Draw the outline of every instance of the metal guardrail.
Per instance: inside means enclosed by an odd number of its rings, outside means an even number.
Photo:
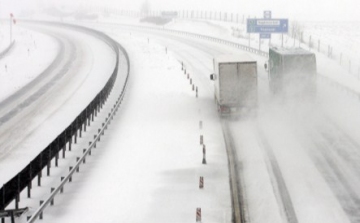
[[[86,131],[86,126],[90,121],[102,107],[110,93],[114,85],[117,76],[119,61],[119,50],[121,50],[128,61],[129,59],[124,48],[119,45],[109,37],[103,33],[87,28],[79,26],[59,23],[40,22],[46,24],[63,26],[67,28],[75,28],[76,30],[80,30],[84,32],[88,32],[97,37],[105,41],[116,53],[116,65],[111,76],[103,88],[88,105],[62,133],[61,133],[37,156],[24,168],[15,176],[0,188],[0,210],[4,210],[6,206],[14,200],[16,208],[18,208],[18,203],[20,192],[28,186],[28,196],[30,196],[31,182],[37,175],[40,181],[42,171],[47,165],[49,174],[50,162],[53,158],[59,159],[58,158],[59,153],[63,148],[64,152],[67,144],[71,147],[73,136],[76,142],[77,133],[82,131],[84,126],[84,131]]]
[[[32,223],[36,221],[38,217],[42,214],[44,210],[48,205],[52,203],[56,195],[60,192],[61,192],[66,183],[70,181],[71,178],[74,174],[79,168],[82,163],[85,163],[86,156],[87,156],[92,153],[91,152],[91,148],[92,149],[97,146],[96,145],[97,141],[100,141],[100,138],[104,133],[107,128],[120,105],[125,94],[125,92],[129,75],[130,67],[129,60],[128,56],[126,52],[123,48],[120,48],[123,52],[127,59],[128,66],[127,79],[126,77],[125,85],[122,92],[121,93],[112,110],[102,127],[94,139],[94,140],[84,152],[82,157],[78,160],[75,166],[71,170],[67,176],[61,181],[60,185],[56,187],[50,195],[41,205],[35,212],[27,222],[28,223]]]
[[[10,45],[6,47],[0,54],[0,58],[1,60],[3,56],[4,57],[10,50],[14,45],[15,44],[15,40],[13,40]]]

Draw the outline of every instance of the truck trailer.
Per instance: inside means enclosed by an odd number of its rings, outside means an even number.
[[[269,49],[269,86],[272,93],[286,95],[295,96],[314,95],[316,90],[316,59],[315,54],[305,50],[301,48],[295,48],[291,49],[279,48],[274,47]]]
[[[222,116],[238,115],[244,112],[254,111],[257,106],[257,62],[248,55],[246,54],[240,55],[221,55],[213,59],[214,73],[210,75],[210,79],[214,81],[215,91],[214,95],[219,114]]]

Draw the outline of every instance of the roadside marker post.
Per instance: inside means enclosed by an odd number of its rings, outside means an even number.
[[[202,164],[207,164],[206,159],[206,148],[204,144],[203,147],[203,157]]]
[[[201,208],[197,208],[196,211],[196,222],[201,222]]]
[[[202,176],[200,176],[199,183],[199,188],[202,189],[204,188],[204,177]]]

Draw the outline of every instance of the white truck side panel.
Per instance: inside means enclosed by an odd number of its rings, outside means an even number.
[[[239,98],[240,90],[239,88],[240,80],[237,63],[220,63],[219,66],[219,97],[218,99],[220,104],[223,105],[231,106],[235,106],[239,104]]]
[[[216,78],[215,81],[215,93],[219,104],[223,106],[234,107],[252,107],[256,106],[257,96],[257,66],[256,61],[242,62],[214,62],[214,66]]]

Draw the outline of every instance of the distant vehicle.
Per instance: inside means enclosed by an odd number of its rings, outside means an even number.
[[[241,55],[222,55],[214,58],[214,74],[210,74],[210,79],[215,81],[215,98],[217,105],[219,114],[222,116],[228,116],[236,114],[241,114],[242,111],[246,112],[253,111],[257,106],[257,62],[248,55],[245,54]]]
[[[295,48],[291,49],[279,48],[274,47],[269,49],[269,70],[270,88],[271,92],[276,93],[284,94],[294,96],[315,95],[316,89],[316,58],[315,54],[305,50],[301,48]],[[267,69],[267,64],[265,64],[265,69]]]

